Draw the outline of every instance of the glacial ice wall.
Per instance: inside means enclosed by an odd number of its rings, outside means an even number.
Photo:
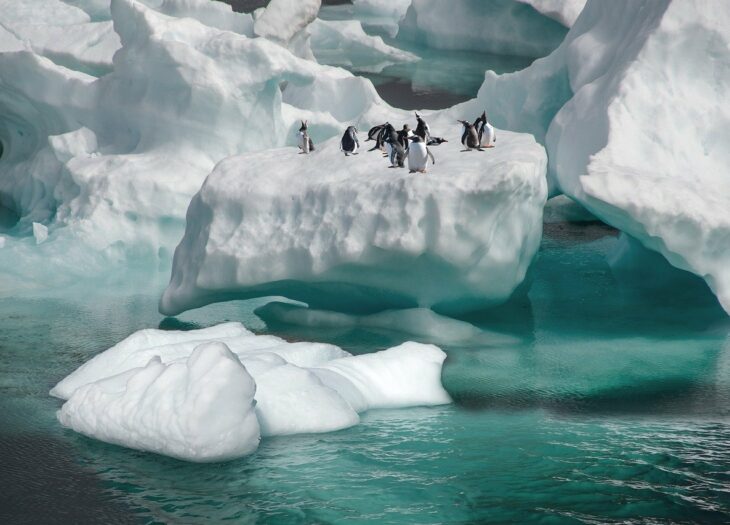
[[[253,334],[239,323],[225,323],[210,328],[180,332],[149,329],[139,331],[84,364],[53,388],[51,394],[66,401],[57,414],[62,424],[88,436],[111,443],[197,462],[222,461],[249,454],[257,449],[260,437],[340,430],[358,424],[360,413],[369,409],[440,405],[451,401],[441,384],[441,369],[446,354],[433,345],[410,343],[372,354],[353,356],[335,346],[318,343],[289,343],[277,337]]]
[[[413,0],[404,18],[400,23],[398,38],[413,41],[425,46],[440,49],[477,51],[488,53],[534,57],[545,56],[558,47],[566,33],[566,28],[554,20],[542,15],[530,6],[513,0],[492,0],[486,4],[481,0],[464,0],[457,2],[446,2],[439,0]]]
[[[730,312],[730,180],[727,176],[728,149],[721,146],[730,134],[730,110],[724,100],[730,79],[727,66],[730,44],[730,15],[722,1],[590,1],[557,51],[520,72],[499,76],[488,72],[473,109],[486,104],[495,123],[505,128],[533,133],[548,148],[551,194],[561,191],[575,199],[601,219],[640,240],[643,245],[664,255],[671,264],[703,277],[725,308]]]

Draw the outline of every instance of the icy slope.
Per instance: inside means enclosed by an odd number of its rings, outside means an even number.
[[[228,158],[218,165],[188,207],[186,234],[175,252],[171,281],[161,300],[160,308],[167,316],[220,300],[280,294],[307,303],[313,307],[362,313],[386,308],[424,306],[451,313],[505,300],[522,280],[540,242],[542,210],[546,198],[545,151],[529,136],[503,133],[498,147],[484,152],[460,152],[460,126],[433,120],[431,129],[451,129],[459,134],[445,134],[451,142],[432,148],[437,163],[425,174],[409,174],[407,169],[391,169],[379,153],[363,151],[360,155],[346,158],[339,150],[339,137],[321,144],[315,152],[304,157],[291,147]]]
[[[529,6],[513,0],[490,0],[487,5],[481,0],[463,0],[456,2],[437,0],[413,0],[399,28],[398,38],[413,41],[429,47],[441,49],[479,51],[488,53],[536,57],[547,55],[557,47],[565,36],[566,30],[564,26],[552,19],[542,15]]]
[[[488,72],[477,100],[464,106],[476,109],[486,105],[495,123],[508,129],[532,132],[548,149],[550,190],[565,192],[603,220],[640,240],[646,247],[662,253],[671,264],[704,277],[725,308],[730,312],[730,180],[727,176],[728,150],[724,145],[730,135],[730,109],[723,99],[730,83],[730,14],[722,1],[622,1],[610,2],[590,1],[560,47],[553,54],[518,73],[500,76]]]
[[[441,385],[441,369],[445,354],[435,346],[411,343],[363,356],[352,356],[335,346],[316,343],[289,343],[274,336],[256,336],[237,323],[228,323],[205,329],[182,332],[142,330],[93,358],[54,387],[51,394],[68,400],[57,414],[61,423],[89,436],[112,443],[193,461],[218,461],[249,454],[258,446],[259,434],[266,436],[339,430],[357,424],[360,412],[371,409],[445,404],[451,401]]]

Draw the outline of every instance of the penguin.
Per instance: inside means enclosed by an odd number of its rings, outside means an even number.
[[[384,141],[387,147],[390,161],[392,168],[397,167],[404,167],[406,155],[407,139],[406,140],[406,146],[403,145],[399,139],[400,132],[396,132],[395,128],[391,124],[387,124],[385,128],[385,134]]]
[[[380,150],[386,158],[390,153],[385,142],[385,138],[387,134],[387,128],[390,124],[387,122],[381,125],[375,126],[370,129],[368,133],[368,138],[366,141],[376,140],[376,144],[370,149],[368,151]]]
[[[427,144],[430,137],[430,128],[428,124],[427,124],[416,111],[415,115],[417,120],[417,127],[414,134],[420,136]]]
[[[412,173],[416,172],[425,173],[429,156],[431,158],[432,164],[435,164],[435,160],[432,154],[428,148],[424,140],[419,135],[415,134],[410,138],[410,145],[408,149],[408,164],[409,172]]]
[[[480,117],[475,122],[475,127],[477,130],[480,146],[486,148],[493,148],[496,141],[496,136],[494,128],[488,121],[485,110]]]
[[[404,124],[403,128],[398,133],[398,140],[405,150],[408,148],[408,140],[413,134],[413,133],[408,124]]]
[[[313,142],[308,134],[307,120],[301,122],[301,126],[299,130],[299,147],[301,150],[300,154],[307,154],[315,149]]]
[[[359,141],[357,135],[357,129],[353,126],[349,126],[346,130],[341,140],[340,149],[344,152],[345,156],[349,156],[350,152],[354,155],[358,154],[357,150],[359,149]]]
[[[465,148],[465,149],[461,151],[470,151],[474,149],[479,151],[483,151],[480,145],[479,138],[475,126],[464,120],[458,120],[462,124],[464,130],[462,135],[461,142]]]
[[[448,140],[444,139],[445,138],[429,136],[429,138],[427,142],[427,146],[437,146],[445,142],[448,142]]]

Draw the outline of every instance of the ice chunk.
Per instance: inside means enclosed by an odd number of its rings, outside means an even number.
[[[441,367],[446,356],[438,347],[413,343],[367,355],[353,356],[332,345],[317,343],[288,343],[276,337],[253,335],[237,322],[188,332],[139,331],[86,363],[54,387],[51,394],[68,400],[59,413],[61,423],[87,435],[109,442],[195,461],[224,460],[251,452],[258,443],[259,429],[263,436],[332,431],[359,423],[358,413],[368,409],[437,405],[451,402],[441,383]]]
[[[264,37],[287,47],[296,55],[305,58],[314,59],[309,44],[309,35],[306,28],[316,18],[321,6],[321,0],[271,0],[266,8],[256,16],[254,23],[253,30],[256,35]]]
[[[236,356],[222,343],[214,342],[199,345],[184,362],[177,362],[166,365],[157,358],[152,358],[146,366],[129,370],[120,375],[108,377],[77,389],[59,411],[58,418],[63,425],[88,436],[110,443],[171,456],[180,459],[199,462],[223,461],[250,454],[257,449],[260,438],[259,422],[254,412],[256,385]]]
[[[544,151],[530,136],[501,133],[499,146],[486,152],[460,153],[460,127],[451,121],[433,121],[430,128],[448,130],[444,135],[451,141],[433,150],[437,162],[426,175],[409,174],[407,170],[391,169],[379,153],[365,153],[346,159],[339,150],[339,137],[319,145],[315,152],[303,158],[292,147],[232,157],[220,163],[193,200],[188,211],[186,233],[175,253],[171,281],[161,300],[160,310],[169,315],[217,301],[256,296],[279,295],[304,302],[315,308],[362,313],[397,307],[430,307],[439,312],[462,311],[506,300],[521,281],[539,245],[546,192]]]
[[[432,48],[451,50],[466,50],[490,53],[534,57],[546,56],[557,47],[566,35],[565,27],[553,20],[541,15],[530,6],[510,0],[491,0],[487,8],[482,0],[464,0],[457,2],[445,2],[441,0],[413,0],[399,28],[398,39],[410,40]]]
[[[41,244],[47,240],[48,236],[48,229],[45,225],[35,222],[34,221],[32,225],[33,231],[33,235],[37,244]]]

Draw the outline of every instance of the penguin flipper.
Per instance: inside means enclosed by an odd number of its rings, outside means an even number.
[[[430,156],[433,165],[435,165],[435,159],[431,151],[427,148],[427,154],[429,158]]]

